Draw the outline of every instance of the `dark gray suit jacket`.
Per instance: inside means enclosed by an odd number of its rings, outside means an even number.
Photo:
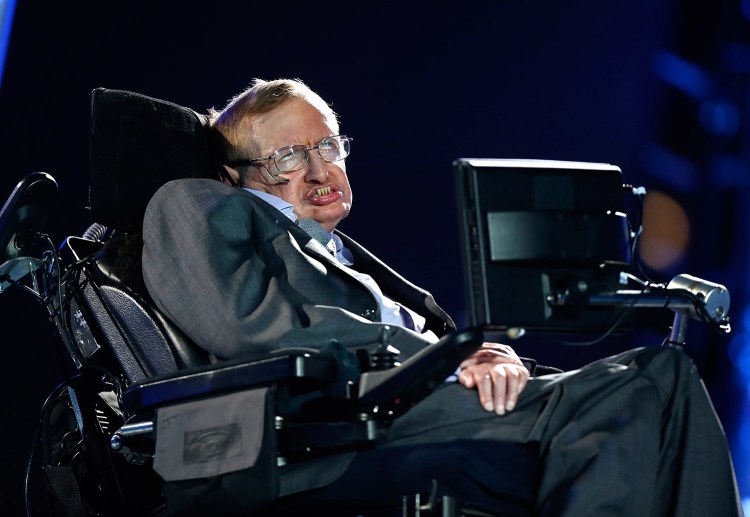
[[[199,345],[219,358],[226,359],[258,354],[285,347],[323,347],[334,337],[346,347],[368,347],[376,344],[382,328],[378,306],[372,294],[329,254],[324,247],[277,210],[245,190],[227,186],[215,180],[187,179],[170,182],[163,186],[150,201],[144,217],[142,268],[146,286],[159,309]],[[427,292],[407,281],[350,238],[339,234],[352,253],[357,271],[371,275],[387,296],[427,317],[426,328],[439,336],[454,329],[454,323]],[[391,327],[392,343],[407,357],[430,343],[424,336],[399,327]]]
[[[374,350],[382,336],[379,307],[371,292],[328,252],[326,248],[275,208],[249,192],[208,179],[183,179],[167,183],[157,191],[149,203],[144,216],[142,266],[144,282],[156,306],[194,342],[221,360],[266,354],[287,347],[323,348],[334,338],[346,347]],[[357,271],[370,275],[388,297],[426,317],[425,330],[432,330],[438,337],[455,328],[454,323],[428,292],[410,283],[350,238],[338,233],[352,254]],[[280,490],[282,494],[324,485],[336,479],[351,461],[353,453],[345,453],[284,470]],[[402,360],[432,343],[430,338],[398,326],[390,326],[390,343],[401,351]]]

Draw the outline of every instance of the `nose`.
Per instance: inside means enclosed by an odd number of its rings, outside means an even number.
[[[329,174],[328,169],[328,163],[323,160],[318,154],[317,152],[310,152],[306,169],[305,176],[306,181],[312,183],[324,183],[327,179]]]

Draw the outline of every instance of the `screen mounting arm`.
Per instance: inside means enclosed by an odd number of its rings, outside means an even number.
[[[730,301],[729,291],[722,285],[684,274],[675,277],[665,286],[661,284],[646,285],[642,290],[619,290],[612,292],[589,294],[587,283],[580,281],[563,291],[554,291],[548,294],[546,299],[549,306],[558,307],[569,305],[582,306],[601,306],[639,308],[668,308],[676,312],[668,342],[676,346],[684,347],[687,322],[687,318],[691,318],[701,320],[724,332],[730,332],[728,316]]]

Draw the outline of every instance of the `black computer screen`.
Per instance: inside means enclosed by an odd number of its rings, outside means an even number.
[[[540,160],[494,159],[459,159],[454,162],[467,307],[470,324],[490,330],[522,329],[540,333],[579,332],[597,332],[609,330],[622,312],[620,308],[587,306],[586,300],[589,295],[616,290],[622,278],[620,273],[629,269],[630,234],[625,208],[625,190],[620,169],[610,164]],[[563,307],[550,304],[547,298],[564,292],[568,301]]]

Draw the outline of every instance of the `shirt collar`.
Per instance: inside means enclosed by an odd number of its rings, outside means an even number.
[[[293,211],[293,205],[279,197],[259,190],[248,188],[243,188],[247,191],[255,195],[271,205],[275,208],[280,211],[292,221],[296,223],[297,216]]]
[[[243,188],[247,191],[255,195],[279,210],[293,222],[297,222],[297,216],[293,211],[293,205],[281,198],[263,191],[249,188]],[[331,250],[339,261],[343,264],[349,266],[353,265],[353,256],[350,250],[344,246],[342,240],[337,235],[332,232],[328,232],[335,248]]]

